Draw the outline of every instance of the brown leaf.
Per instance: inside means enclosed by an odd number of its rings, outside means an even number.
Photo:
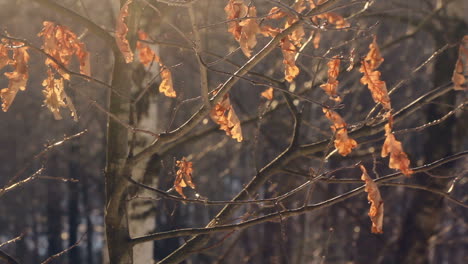
[[[410,162],[407,155],[403,150],[401,142],[397,140],[392,132],[392,118],[390,115],[389,123],[385,125],[385,130],[386,138],[383,145],[381,153],[381,157],[386,157],[390,154],[389,168],[400,170],[404,175],[409,176],[414,172],[409,168]]]
[[[185,157],[181,159],[183,160],[176,161],[176,165],[178,169],[176,173],[176,177],[174,183],[174,187],[177,192],[184,198],[187,198],[184,194],[182,189],[188,186],[192,188],[193,189],[195,189],[195,185],[192,180],[192,172],[193,174],[192,162],[186,161]]]
[[[171,71],[167,68],[163,66],[162,65],[161,78],[162,80],[160,85],[159,87],[159,91],[168,97],[176,97],[176,92],[173,88],[173,84]]]
[[[10,63],[10,59],[8,54],[8,50],[7,46],[1,43],[0,44],[0,69],[1,69],[6,66]]]
[[[238,24],[242,27],[240,38],[239,40],[240,46],[243,52],[247,57],[251,56],[252,49],[256,46],[257,42],[256,38],[256,34],[261,33],[260,28],[256,19],[245,19]],[[256,9],[253,5],[248,10],[248,17],[257,17]]]
[[[221,102],[217,103],[213,108],[210,113],[212,120],[219,125],[221,130],[225,131],[227,135],[240,142],[243,140],[242,132],[240,122],[230,102],[228,93],[223,98]]]
[[[137,41],[136,48],[138,52],[140,62],[145,66],[149,66],[151,63],[156,62],[161,63],[161,62],[159,58],[155,53],[149,46],[149,45],[141,41]],[[147,40],[148,36],[144,31],[140,30],[138,34],[140,40]]]
[[[366,56],[364,60],[368,63],[368,71],[372,71],[378,68],[384,60],[381,55],[380,52],[376,39],[376,36],[374,36],[373,41],[369,46],[369,51]]]
[[[330,127],[334,133],[335,131],[335,137],[334,144],[340,155],[346,156],[357,146],[357,142],[353,139],[348,137],[347,130],[347,125],[340,115],[334,111],[329,109],[323,108],[324,115],[334,124]]]
[[[452,77],[452,81],[454,85],[454,89],[457,90],[467,90],[468,86],[466,86],[466,77],[464,76],[468,75],[468,35],[465,35],[460,45],[459,50],[458,58],[455,65],[454,71]]]
[[[368,86],[368,90],[369,89],[373,98],[374,102],[379,103],[387,110],[391,110],[391,104],[386,85],[385,81],[380,80],[381,73],[378,71],[371,71],[369,63],[363,60],[359,71],[363,73],[363,77],[360,80],[361,83]]]
[[[116,26],[116,30],[115,37],[117,45],[120,51],[121,51],[124,56],[126,63],[129,63],[133,61],[133,53],[130,47],[128,40],[126,39],[128,31],[128,27],[125,23],[125,19],[128,15],[128,8],[130,4],[131,4],[133,0],[127,0],[120,10],[117,21]]]
[[[76,110],[71,99],[66,93],[64,87],[64,78],[55,79],[53,73],[49,68],[48,73],[48,77],[44,80],[42,84],[45,88],[43,91],[45,98],[44,103],[53,114],[55,119],[58,120],[62,119],[60,112],[60,108],[67,108],[70,110],[71,114],[75,121],[78,121],[77,117]]]
[[[272,87],[270,87],[268,88],[261,93],[261,96],[267,99],[268,100],[273,100],[274,94],[273,96],[274,90]]]
[[[363,174],[362,174],[361,178],[365,183],[365,190],[368,194],[367,198],[370,204],[370,209],[368,214],[372,222],[372,226],[371,231],[373,233],[383,233],[383,227],[384,207],[384,203],[381,197],[378,187],[371,177],[368,175],[367,171],[363,165],[360,165],[360,168]]]
[[[13,48],[13,55],[12,59],[7,62],[12,65],[15,71],[11,72],[5,72],[4,74],[9,80],[9,84],[8,88],[0,89],[0,97],[2,101],[2,109],[5,113],[8,110],[15,98],[18,91],[25,91],[27,82],[29,76],[28,73],[28,67],[29,55],[27,51],[28,47],[20,47],[18,48]],[[16,46],[20,46],[22,44],[13,42],[12,45]]]
[[[337,92],[337,90],[339,82],[337,79],[338,75],[339,75],[340,59],[336,58],[334,58],[327,63],[328,69],[328,78],[327,83],[326,83],[319,86],[330,96],[330,99],[341,103],[341,99]]]
[[[43,43],[42,47],[46,53],[53,57],[60,64],[66,68],[70,63],[72,56],[75,55],[79,62],[80,66],[80,73],[86,75],[91,75],[90,59],[89,54],[84,43],[79,40],[75,33],[74,33],[67,27],[60,25],[56,25],[52,22],[48,21],[44,21],[42,31],[37,35],[43,38]],[[64,71],[51,59],[47,58],[45,62],[48,65],[52,67],[66,79],[69,80],[70,78],[69,74]]]
[[[298,67],[296,66],[295,61],[295,56],[297,53],[297,49],[293,44],[288,38],[285,38],[281,40],[281,48],[283,55],[283,62],[285,69],[285,78],[288,82],[292,82],[297,75],[298,75],[300,71]]]

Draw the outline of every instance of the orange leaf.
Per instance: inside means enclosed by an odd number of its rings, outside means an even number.
[[[7,65],[9,64],[10,60],[8,54],[8,49],[6,45],[0,43],[0,69],[1,69]]]
[[[324,115],[334,124],[330,127],[334,133],[335,131],[335,137],[334,144],[340,155],[345,156],[352,152],[353,148],[357,147],[357,142],[353,139],[348,137],[347,130],[347,125],[340,115],[334,111],[329,109],[323,108]]]
[[[285,67],[285,78],[288,82],[292,82],[297,75],[298,75],[300,71],[298,67],[296,66],[295,61],[295,56],[297,52],[297,48],[291,42],[288,38],[285,38],[281,40],[281,48],[283,55],[283,63]]]
[[[186,161],[185,157],[180,160],[181,161],[176,161],[176,165],[178,169],[176,173],[176,177],[174,183],[174,187],[177,192],[184,198],[187,198],[184,194],[182,189],[188,186],[192,188],[193,189],[195,189],[195,186],[192,180],[192,172],[193,174],[192,162],[190,162]]]
[[[261,96],[267,99],[268,100],[273,100],[274,94],[273,96],[274,89],[271,87],[267,88],[269,89],[264,90],[261,94]]]
[[[225,131],[227,135],[240,142],[243,140],[242,132],[240,122],[230,102],[228,93],[223,98],[221,102],[217,103],[213,108],[210,113],[212,120],[219,125],[220,125],[220,129]]]
[[[75,121],[78,121],[77,117],[76,110],[70,97],[66,93],[64,87],[64,78],[55,79],[53,73],[49,68],[48,73],[48,77],[44,80],[42,84],[45,88],[43,91],[45,98],[44,103],[53,114],[55,119],[58,120],[62,119],[60,112],[60,108],[67,108],[70,110],[71,114]]]
[[[407,155],[403,150],[401,142],[397,140],[392,132],[392,118],[390,115],[389,119],[389,123],[385,125],[385,130],[386,138],[383,145],[381,153],[381,157],[386,157],[390,154],[389,168],[397,169],[407,176],[413,175],[413,171],[409,168],[410,162]]]
[[[368,86],[368,90],[369,89],[373,98],[374,102],[379,103],[387,110],[391,110],[391,104],[386,85],[385,81],[380,80],[381,73],[378,71],[371,71],[369,63],[363,60],[359,71],[363,73],[364,75],[360,80],[361,83]]]
[[[86,49],[85,44],[78,39],[75,33],[66,27],[60,25],[56,25],[52,22],[48,21],[43,21],[43,28],[38,35],[43,38],[43,46],[44,51],[55,59],[59,63],[66,68],[69,64],[73,55],[76,56],[80,64],[80,73],[88,76],[91,74],[89,53]],[[51,66],[67,80],[70,78],[69,74],[62,70],[54,61],[47,57],[45,64]]]
[[[7,61],[14,67],[14,72],[8,72],[4,73],[9,80],[9,84],[8,88],[0,89],[0,97],[2,101],[2,109],[5,113],[8,110],[15,98],[18,91],[20,90],[25,91],[28,78],[28,67],[29,55],[27,52],[28,47],[21,47],[19,48],[13,48],[13,56],[12,60]],[[13,43],[13,45],[22,45],[19,43]]]
[[[243,52],[247,57],[251,56],[252,49],[254,48],[257,43],[256,36],[257,33],[261,33],[261,30],[255,17],[257,16],[256,9],[254,6],[247,6],[244,2],[244,0],[230,0],[225,8],[228,20],[235,20],[228,23],[228,30],[234,37],[238,41]],[[249,19],[239,20],[239,19],[247,16]]]
[[[369,51],[364,60],[367,62],[368,62],[368,68],[371,72],[372,71],[378,68],[384,60],[381,56],[379,47],[378,46],[376,39],[376,36],[374,36],[373,41],[369,46]]]
[[[372,226],[371,231],[373,233],[383,233],[383,227],[384,207],[384,203],[381,197],[378,187],[371,177],[368,174],[366,168],[362,165],[360,165],[360,168],[363,174],[362,174],[361,178],[365,183],[365,190],[368,194],[367,198],[370,204],[370,209],[368,214],[372,222]]]
[[[121,51],[124,56],[126,63],[129,63],[133,61],[133,53],[131,49],[128,41],[126,38],[126,36],[128,32],[128,28],[126,24],[125,23],[125,19],[128,15],[128,8],[130,4],[131,4],[133,0],[127,0],[120,10],[117,21],[116,26],[116,30],[115,37],[117,45],[120,51]]]
[[[340,59],[336,58],[334,58],[327,63],[328,69],[328,78],[327,83],[326,83],[319,86],[330,96],[330,99],[339,102],[341,102],[341,98],[339,97],[337,93],[337,89],[339,82],[337,79],[338,75],[339,75]]]
[[[176,97],[176,93],[174,89],[173,88],[172,75],[170,70],[163,66],[162,65],[161,78],[162,80],[160,85],[159,87],[159,91],[168,97]]]
[[[138,52],[140,61],[144,66],[148,66],[155,61],[159,63],[161,63],[159,58],[151,48],[145,43],[141,41],[137,41],[136,48]],[[140,40],[147,40],[148,36],[144,31],[140,30],[138,34]]]
[[[454,89],[457,90],[464,90],[468,89],[467,85],[465,87],[466,80],[465,76],[468,75],[468,35],[465,35],[460,45],[459,50],[458,58],[456,62],[452,78],[452,82],[454,83]]]

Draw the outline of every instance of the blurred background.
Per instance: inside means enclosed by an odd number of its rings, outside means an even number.
[[[74,77],[65,87],[77,109],[79,121],[75,123],[64,109],[63,120],[57,121],[44,105],[41,82],[45,77],[44,56],[30,49],[30,73],[27,90],[19,93],[9,111],[0,113],[0,188],[21,171],[17,180],[25,179],[43,166],[45,176],[78,180],[70,181],[38,179],[0,196],[0,244],[24,233],[24,238],[0,248],[22,263],[38,263],[78,242],[78,246],[54,261],[58,263],[106,263],[103,220],[106,114],[94,105],[107,106],[108,88]],[[446,201],[442,196],[425,191],[383,185],[380,189],[385,203],[384,235],[371,234],[367,200],[363,194],[322,210],[291,218],[281,223],[268,223],[240,231],[214,235],[206,249],[187,259],[187,263],[334,263],[468,263],[468,211],[463,207]],[[290,91],[320,102],[327,102],[327,96],[318,86],[326,81],[326,59],[336,55],[346,57],[341,68],[347,68],[352,52],[357,59],[366,54],[373,35],[377,36],[385,60],[379,69],[389,89],[406,80],[391,96],[393,109],[398,110],[429,91],[450,81],[458,53],[457,44],[468,31],[468,3],[462,0],[454,1],[429,0],[397,1],[377,1],[367,10],[360,12],[365,1],[342,1],[342,8],[335,10],[351,23],[351,30],[327,30],[322,32],[319,48],[308,45],[296,61],[302,72],[289,87]],[[184,157],[193,162],[196,192],[212,200],[229,200],[240,191],[256,172],[285,149],[290,141],[293,120],[280,93],[270,102],[259,95],[266,87],[251,81],[262,82],[262,78],[253,74],[241,81],[230,91],[230,99],[243,125],[244,142],[240,143],[228,137],[208,118],[182,142],[171,145],[163,152],[147,161],[135,172],[135,178],[163,190],[171,189],[175,175],[174,161]],[[198,65],[192,46],[167,23],[173,23],[189,38],[193,38],[191,24],[185,7],[171,6],[155,1],[149,1],[161,11],[161,16],[142,1],[136,1],[141,8],[140,27],[150,35],[150,45],[171,70],[178,98],[171,99],[159,93],[158,67],[154,65],[149,69],[136,62],[130,65],[134,70],[132,91],[136,95],[148,87],[148,92],[136,105],[133,121],[136,126],[159,133],[179,127],[200,105]],[[112,53],[106,43],[71,18],[51,9],[45,3],[53,1],[0,0],[0,23],[2,30],[14,37],[26,39],[39,48],[42,40],[37,36],[46,20],[67,26],[80,36],[91,54],[92,77],[109,83],[113,65]],[[334,178],[359,179],[361,172],[352,166],[361,160],[375,178],[391,173],[387,160],[380,157],[383,133],[359,141],[359,147],[347,157],[333,155],[324,163],[323,155],[305,156],[291,162],[289,169],[297,173],[277,173],[259,192],[257,198],[274,197],[303,183],[310,170],[331,170],[351,166],[332,174]],[[224,7],[228,1],[199,0],[196,4],[196,19],[202,38],[202,56],[214,71],[208,71],[211,91],[229,77],[221,72],[232,73],[247,60],[227,28]],[[161,199],[135,188],[129,195],[129,212],[134,235],[180,228],[205,226],[221,207],[190,204]],[[414,166],[419,166],[468,149],[466,106],[441,123],[423,130],[397,135]],[[339,111],[351,129],[365,119],[374,103],[366,87],[359,83],[360,74],[357,68],[339,75],[339,92],[344,102]],[[419,173],[403,181],[445,191],[452,187],[450,195],[463,202],[467,201],[467,163],[465,158],[426,173]],[[87,18],[113,34],[120,1],[64,0],[57,3]],[[415,127],[440,118],[466,100],[466,91],[448,92],[396,125],[395,130]],[[303,111],[304,122],[299,141],[304,144],[330,138],[332,133],[319,105],[297,99],[293,102]],[[134,251],[144,259],[160,260],[186,241],[181,237],[146,243]],[[319,182],[313,185],[311,202],[319,202],[362,185]],[[279,48],[252,70],[278,80],[284,78],[281,52]],[[279,209],[251,204],[238,211],[236,221],[275,212]],[[38,158],[33,158],[51,144],[85,130],[85,134],[49,151]],[[275,5],[274,1],[253,0],[259,15],[265,15]],[[303,205],[305,193],[284,202],[284,207],[291,208]],[[139,135],[134,146],[136,152],[151,142],[151,138]],[[414,70],[441,48],[442,52],[416,72]],[[259,37],[255,52],[268,42],[269,38]],[[0,77],[1,87],[7,87],[8,79]],[[194,197],[194,191],[186,190],[188,197]],[[70,67],[77,71],[76,62]],[[289,5],[295,1],[281,1]]]

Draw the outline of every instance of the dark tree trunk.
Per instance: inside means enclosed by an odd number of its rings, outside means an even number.
[[[47,256],[51,256],[59,252],[63,249],[62,246],[62,241],[61,237],[62,227],[61,219],[62,217],[60,201],[64,198],[60,196],[60,186],[55,184],[47,184],[47,203],[46,207],[47,215],[47,233],[48,243]],[[50,175],[53,176],[60,175],[59,170],[57,154],[53,154],[48,163],[48,170]]]
[[[71,182],[68,185],[68,191],[69,195],[68,204],[68,214],[69,236],[68,247],[72,247],[78,240],[78,226],[80,222],[79,201],[79,186],[77,183]],[[78,145],[74,141],[70,149],[70,156],[71,158],[69,162],[69,177],[80,181],[79,162],[80,158]],[[69,264],[78,264],[82,263],[81,258],[80,247],[74,247],[69,253]]]

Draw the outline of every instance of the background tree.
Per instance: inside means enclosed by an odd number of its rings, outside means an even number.
[[[418,1],[410,3],[394,1],[241,1],[140,0],[112,2],[33,0],[2,3],[2,41],[9,61],[5,64],[2,95],[4,105],[17,80],[10,73],[19,72],[20,51],[26,50],[30,57],[26,92],[19,91],[7,112],[2,114],[2,162],[2,188],[0,192],[2,242],[25,232],[24,237],[0,249],[22,263],[38,263],[63,250],[60,263],[149,263],[152,259],[165,263],[191,262],[216,263],[341,263],[345,261],[360,263],[421,263],[462,262],[466,227],[466,196],[462,191],[466,184],[466,123],[466,100],[463,82],[452,78],[457,59],[462,62],[461,76],[466,75],[467,28],[463,1]],[[360,164],[379,187],[385,207],[382,235],[371,234],[380,231],[381,208],[368,177],[367,192],[377,213],[370,224]],[[74,57],[69,65],[63,46],[51,46],[44,35],[69,28]],[[401,143],[414,172],[410,178],[403,154],[382,159],[380,150],[393,134]],[[44,99],[43,90],[59,87],[64,83],[58,106]],[[77,123],[67,114],[76,110]],[[53,120],[59,114],[64,120]]]

